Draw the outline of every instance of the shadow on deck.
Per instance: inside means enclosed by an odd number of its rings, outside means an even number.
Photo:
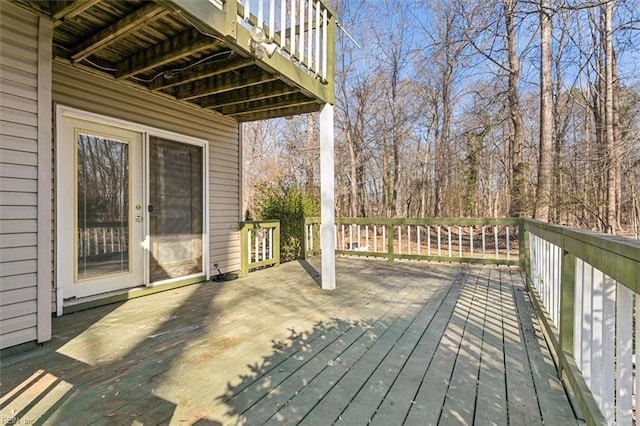
[[[1,418],[46,424],[334,424],[573,424],[577,423],[563,389],[517,269],[460,266],[338,258],[337,263],[338,290],[330,292],[321,291],[307,271],[320,268],[315,258],[305,267],[295,262],[251,274],[248,278],[226,283],[204,283],[54,319],[53,342],[30,352],[2,359],[0,411]]]

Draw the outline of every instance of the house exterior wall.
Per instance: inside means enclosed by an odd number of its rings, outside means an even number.
[[[47,341],[51,336],[50,293],[51,271],[51,177],[50,173],[51,155],[51,112],[50,107],[51,23],[6,2],[0,2],[0,349],[32,341]]]
[[[241,190],[240,183],[240,157],[239,124],[233,120],[227,119],[216,114],[181,104],[173,100],[72,68],[64,64],[53,62],[53,72],[52,93],[54,106],[62,105],[163,130],[203,139],[209,141],[209,197],[210,233],[209,250],[210,264],[218,263],[223,271],[238,270],[240,266],[239,257],[239,231]],[[55,284],[53,289],[55,301]]]

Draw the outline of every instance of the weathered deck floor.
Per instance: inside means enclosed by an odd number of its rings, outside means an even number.
[[[527,298],[519,272],[515,269],[456,266],[337,258],[338,291],[324,292],[316,286],[312,277],[318,261],[303,265],[296,262],[251,274],[248,278],[231,282],[194,285],[54,319],[54,339],[42,348],[2,358],[0,418],[26,423],[51,424],[297,424],[433,424],[560,425],[576,423]]]

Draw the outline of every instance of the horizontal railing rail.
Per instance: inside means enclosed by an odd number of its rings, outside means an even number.
[[[388,258],[389,262],[397,259],[438,261],[504,265],[519,265],[519,242],[518,238],[520,222],[516,219],[423,219],[415,218],[405,219],[335,218],[336,254],[343,255]],[[304,256],[320,253],[319,230],[320,218],[305,218],[303,226]]]
[[[280,53],[290,58],[294,63],[298,63],[310,73],[325,82],[331,74],[331,55],[333,43],[334,17],[330,9],[321,0],[237,0],[237,12],[239,20],[250,30],[258,28],[264,36],[264,42],[256,44],[255,48],[262,49],[269,54],[269,49],[278,49]]]
[[[636,314],[640,308],[640,242],[608,235],[587,232],[525,219],[523,225],[526,250],[525,268],[534,302],[542,317],[547,338],[551,344],[561,377],[576,397],[576,401],[588,424],[606,424],[631,425],[636,415],[633,408],[640,405],[640,384],[635,366],[640,365],[640,352],[636,347],[640,333],[640,323]]]
[[[240,253],[241,266],[240,275],[245,276],[252,270],[268,266],[280,265],[280,222],[277,220],[264,220],[262,221],[251,221],[241,222],[240,231]]]

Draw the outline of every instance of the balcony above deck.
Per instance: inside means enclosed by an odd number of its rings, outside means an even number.
[[[321,1],[308,0],[238,1],[194,0],[125,0],[121,1],[85,0],[58,1],[19,0],[15,2],[53,19],[53,50],[55,60],[132,85],[232,117],[240,122],[258,120],[318,111],[324,103],[333,103],[334,17]]]

